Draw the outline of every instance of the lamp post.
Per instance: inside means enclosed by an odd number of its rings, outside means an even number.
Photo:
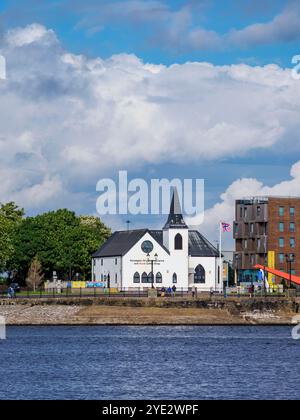
[[[267,282],[266,273],[266,268],[267,262],[265,257],[264,260],[263,275],[263,292],[265,297],[266,295],[266,280]]]
[[[150,254],[147,255],[147,261],[151,263],[151,275],[152,289],[154,289],[154,262],[156,262],[158,258],[157,252],[154,256],[154,259],[152,259],[150,258]]]
[[[289,273],[289,277],[290,289],[292,285],[292,264],[294,261],[294,255],[292,254],[286,254],[286,260],[288,268]]]
[[[238,286],[240,285],[239,278],[239,269],[241,258],[241,254],[235,254],[235,258],[236,272],[236,285]]]

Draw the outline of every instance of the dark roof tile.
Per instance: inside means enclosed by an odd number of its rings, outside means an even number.
[[[133,246],[147,233],[148,233],[163,247],[166,252],[170,253],[163,245],[163,230],[152,230],[144,229],[142,230],[136,230],[115,232],[101,248],[97,252],[93,254],[94,258],[116,257],[126,255]],[[193,257],[218,257],[219,255],[218,250],[202,235],[197,231],[189,231],[189,255]]]

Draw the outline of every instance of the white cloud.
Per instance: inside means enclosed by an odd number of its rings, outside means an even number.
[[[200,226],[200,230],[213,240],[214,239],[218,240],[218,223],[221,221],[232,223],[235,218],[235,200],[257,196],[263,197],[272,196],[300,196],[300,161],[292,166],[290,173],[291,179],[283,181],[275,185],[271,186],[266,185],[254,178],[245,178],[239,179],[233,182],[220,197],[220,201],[211,208],[206,211],[203,226]],[[230,249],[234,249],[232,234],[227,234],[223,236],[224,238],[224,247]],[[191,224],[197,225],[197,219],[192,219],[188,221]]]
[[[6,40],[9,45],[13,47],[20,47],[31,44],[37,42],[45,42],[50,43],[57,39],[56,38],[55,33],[51,30],[47,30],[43,25],[37,24],[32,24],[23,28],[19,28],[13,29],[8,32],[6,36]]]
[[[0,164],[2,179],[0,190],[0,201],[12,197],[23,204],[28,191],[31,207],[63,202],[67,205],[79,195],[94,188],[99,177],[110,175],[120,169],[167,162],[187,163],[241,156],[256,148],[267,148],[284,143],[287,131],[292,142],[299,130],[300,84],[291,77],[291,72],[274,65],[254,68],[246,65],[216,66],[206,63],[189,63],[167,67],[144,63],[133,55],[118,55],[106,60],[100,58],[90,59],[82,55],[78,56],[62,50],[54,32],[35,24],[9,32],[2,49],[8,64],[7,80],[0,83]],[[37,197],[45,185],[48,192]]]

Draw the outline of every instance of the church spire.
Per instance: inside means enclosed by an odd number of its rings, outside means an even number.
[[[177,189],[175,188],[174,187],[172,199],[171,203],[169,216],[166,224],[163,229],[188,229],[188,227],[185,222],[183,218],[180,202]]]

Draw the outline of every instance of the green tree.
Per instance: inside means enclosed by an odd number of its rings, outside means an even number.
[[[16,230],[18,226],[21,222],[24,215],[24,210],[19,208],[13,201],[9,203],[0,205],[0,272],[6,271],[10,271],[10,266],[9,262],[12,260],[14,253],[14,242],[15,238]]]
[[[42,272],[42,267],[41,263],[37,257],[35,257],[32,261],[30,266],[26,280],[26,285],[30,288],[35,292],[40,285],[42,284],[44,276]]]
[[[80,265],[82,272],[84,276],[90,278],[91,272],[91,256],[111,235],[111,230],[104,225],[102,221],[98,218],[93,216],[80,216],[80,235],[82,239],[81,245],[80,260]]]
[[[57,272],[60,278],[68,278],[70,271],[79,273],[85,277],[89,277],[91,269],[91,255],[107,238],[110,234],[110,230],[106,228],[100,219],[88,217],[79,217],[69,210],[64,209],[53,212],[49,212],[35,217],[31,217],[24,219],[18,228],[15,237],[15,242],[14,267],[17,271],[19,280],[24,281],[33,258],[36,257],[41,261],[43,271],[47,279],[51,278],[53,270]]]

